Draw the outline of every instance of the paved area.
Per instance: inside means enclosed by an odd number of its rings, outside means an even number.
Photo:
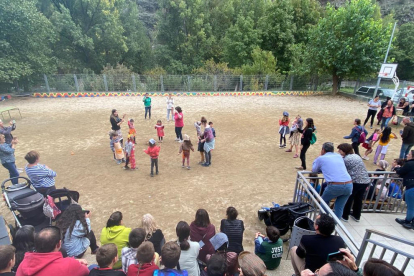
[[[374,213],[363,213],[360,221],[356,222],[351,217],[348,222],[344,222],[344,224],[357,243],[361,243],[364,237],[366,229],[372,229],[391,235],[406,239],[414,243],[414,230],[410,230],[406,229],[397,223],[395,222],[395,218],[404,218],[406,214]],[[414,247],[402,243],[377,235],[372,235],[371,239],[400,250],[407,253],[414,254]],[[414,260],[411,260],[405,272],[405,275],[414,275]],[[398,255],[394,264],[397,268],[401,268],[405,260],[405,257]],[[362,263],[364,263],[369,257],[373,247],[372,244],[368,244]],[[390,262],[393,256],[393,252],[386,250],[384,257],[386,261]],[[382,252],[382,248],[376,247],[372,256],[378,258]]]

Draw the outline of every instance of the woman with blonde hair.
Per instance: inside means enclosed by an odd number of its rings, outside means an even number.
[[[142,227],[146,232],[146,236],[145,240],[153,243],[155,250],[160,256],[161,254],[161,249],[165,242],[165,240],[164,236],[162,232],[157,226],[154,217],[150,214],[145,214],[142,219]]]

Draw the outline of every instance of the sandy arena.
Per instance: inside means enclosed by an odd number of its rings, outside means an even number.
[[[32,149],[41,153],[40,163],[45,164],[57,172],[56,184],[57,188],[65,187],[79,192],[81,206],[92,211],[91,222],[98,239],[102,228],[113,211],[120,210],[124,215],[123,223],[131,228],[140,227],[142,214],[150,213],[155,217],[167,240],[175,239],[175,226],[180,219],[191,223],[198,208],[205,208],[209,213],[211,221],[219,232],[220,220],[225,217],[225,210],[229,205],[238,208],[240,218],[245,222],[244,244],[249,247],[253,245],[254,232],[264,231],[264,223],[257,220],[257,210],[262,206],[269,206],[272,201],[283,204],[292,200],[296,173],[295,166],[300,166],[300,160],[292,158],[293,154],[279,148],[278,120],[284,110],[288,111],[292,120],[296,114],[301,114],[302,118],[313,117],[317,130],[317,143],[311,146],[307,154],[307,165],[310,170],[313,161],[319,154],[323,141],[333,141],[335,145],[349,141],[341,138],[350,133],[355,118],[365,119],[367,108],[365,103],[332,96],[316,96],[300,97],[287,96],[283,97],[175,97],[175,106],[182,106],[184,117],[183,134],[188,134],[196,145],[196,132],[193,124],[203,116],[214,123],[217,135],[216,148],[212,153],[212,166],[206,168],[198,165],[200,157],[198,152],[191,153],[191,170],[181,168],[181,155],[178,155],[179,143],[175,142],[174,123],[166,121],[166,103],[163,97],[152,97],[152,120],[144,120],[144,108],[141,97],[79,98],[40,99],[32,98],[22,98],[4,102],[4,106],[18,106],[24,118],[16,116],[17,128],[13,134],[20,139],[16,151],[16,166],[23,169],[25,165],[24,155]],[[136,160],[139,171],[125,171],[113,161],[107,133],[110,129],[109,116],[113,108],[118,109],[120,115],[126,113],[128,118],[134,118],[137,131]],[[159,118],[165,126],[165,139],[161,147],[159,162],[160,175],[150,178],[150,158],[142,150],[146,148],[148,139],[157,139],[154,126]],[[391,141],[386,159],[390,161],[398,156],[401,143],[400,139]],[[0,210],[10,224],[14,221],[10,212],[2,203]],[[372,153],[366,162],[368,170],[374,170]],[[8,171],[1,166],[0,179],[8,179]],[[126,123],[122,125],[122,132],[127,135],[128,127]],[[394,126],[393,132],[398,133]]]

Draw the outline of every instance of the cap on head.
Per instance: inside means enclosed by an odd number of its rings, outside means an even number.
[[[288,118],[289,114],[287,111],[284,111],[283,114],[283,116],[287,116]]]
[[[183,141],[189,141],[190,139],[189,135],[185,134],[183,136]]]
[[[221,233],[218,233],[211,238],[210,241],[216,251],[218,249],[225,243],[227,243],[227,248],[228,246],[228,238],[226,234],[219,232]]]
[[[151,138],[149,141],[150,144],[154,144],[157,142],[155,140]]]

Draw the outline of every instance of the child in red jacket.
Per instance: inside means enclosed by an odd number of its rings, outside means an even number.
[[[153,173],[154,165],[156,168],[156,172],[157,176],[159,174],[158,167],[158,159],[160,148],[160,146],[156,146],[156,142],[154,139],[150,139],[149,142],[149,146],[147,150],[143,150],[146,154],[150,155],[151,159],[151,177],[155,176],[154,175]]]

